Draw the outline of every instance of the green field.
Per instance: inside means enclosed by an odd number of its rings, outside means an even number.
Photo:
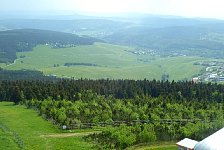
[[[92,149],[91,144],[85,142],[82,138],[82,134],[78,134],[73,136],[66,136],[66,133],[61,133],[62,131],[53,126],[52,123],[44,120],[33,110],[27,109],[23,106],[16,106],[12,103],[4,102],[0,102],[0,124],[5,126],[11,131],[5,131],[0,127],[0,149],[5,150],[7,149],[12,150],[20,149],[18,142],[16,142],[18,138],[16,139],[12,132],[18,134],[19,139],[24,143],[24,148],[31,150],[44,150],[42,149],[50,150],[61,149],[65,150],[72,149],[82,150],[87,149]],[[51,135],[63,135],[61,136],[49,136]]]
[[[54,49],[49,46],[44,45],[40,45],[34,48],[34,50],[30,52],[21,52],[17,53],[18,59],[12,64],[6,65],[2,65],[3,68],[8,69],[14,70],[23,69],[31,69],[43,71],[45,75],[57,75],[58,77],[91,78],[91,79],[104,78],[119,79],[123,78],[130,79],[145,79],[143,78],[152,79],[161,79],[162,74],[166,73],[170,75],[170,80],[174,80],[191,79],[193,76],[198,74],[202,68],[199,66],[194,66],[193,63],[197,61],[204,60],[204,58],[196,57],[179,56],[177,57],[162,57],[146,55],[137,55],[128,51],[134,51],[133,48],[103,43],[96,43],[93,45],[82,46],[78,46],[71,48],[66,48]],[[66,63],[89,63],[97,65],[95,66],[84,66],[79,65],[67,67],[63,65]],[[21,58],[22,55],[25,58]]]

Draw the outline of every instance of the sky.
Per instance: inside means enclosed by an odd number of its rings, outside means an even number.
[[[58,11],[63,12],[68,12],[81,13],[91,15],[112,15],[112,14],[116,15],[122,13],[129,13],[150,14],[171,15],[189,17],[214,18],[220,19],[224,19],[224,0],[0,0],[0,10],[4,12],[10,12],[8,13],[18,12],[41,13],[46,12],[54,14],[54,12]]]

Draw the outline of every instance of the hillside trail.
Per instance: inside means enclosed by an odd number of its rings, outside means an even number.
[[[48,137],[57,138],[61,138],[75,136],[75,137],[80,136],[78,137],[82,136],[86,136],[94,133],[100,133],[100,131],[95,131],[93,132],[87,132],[73,133],[53,133],[42,135],[39,136],[42,137]]]

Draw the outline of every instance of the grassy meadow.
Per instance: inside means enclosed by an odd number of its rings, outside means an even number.
[[[13,103],[5,102],[0,102],[0,124],[8,128],[11,131],[6,131],[0,127],[0,149],[5,150],[10,149],[8,150],[17,149],[42,150],[44,149],[49,150],[53,150],[60,149],[67,150],[72,149],[79,150],[92,149],[92,144],[87,143],[83,140],[81,135],[77,136],[65,136],[59,137],[55,136],[47,136],[54,134],[63,134],[62,131],[57,128],[50,122],[46,121],[33,110],[32,109],[28,109],[23,106],[18,105],[18,106],[13,105]],[[20,147],[17,141],[18,137],[24,144],[24,147]],[[13,134],[17,134],[18,135],[17,139]]]
[[[131,53],[130,51],[134,51],[134,49],[129,47],[114,45],[105,43],[96,43],[93,45],[78,46],[70,48],[66,48],[54,49],[49,46],[45,45],[40,45],[34,48],[33,51],[27,52],[21,52],[17,53],[18,58],[13,64],[5,65],[1,65],[3,68],[12,70],[25,69],[37,70],[41,71],[46,75],[56,75],[59,77],[90,78],[93,79],[104,78],[119,79],[123,78],[130,79],[161,79],[162,74],[166,73],[170,75],[170,80],[176,80],[189,79],[193,76],[198,74],[202,68],[199,66],[194,66],[193,63],[197,61],[204,60],[204,58],[196,57],[179,56],[177,57],[162,57],[146,55],[139,55]],[[65,63],[88,63],[96,65],[94,66],[77,65],[75,66],[64,66]]]

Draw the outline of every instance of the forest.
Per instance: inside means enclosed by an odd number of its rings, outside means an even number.
[[[44,74],[42,72],[33,70],[7,70],[0,68],[0,80],[36,80],[34,79],[39,80],[57,80],[56,77],[50,76],[44,76]]]
[[[100,149],[123,149],[130,146],[141,143],[150,143],[156,141],[165,141],[178,140],[187,137],[197,140],[200,140],[217,130],[223,127],[224,123],[224,88],[222,84],[200,83],[196,83],[189,81],[175,82],[150,80],[94,80],[82,79],[78,80],[72,79],[62,79],[58,80],[44,81],[39,80],[27,81],[23,80],[9,81],[5,80],[0,82],[0,101],[11,101],[17,104],[22,104],[27,106],[27,108],[35,109],[42,117],[50,121],[59,127],[66,125],[67,129],[88,128],[95,126],[107,127],[102,129],[102,133],[96,133],[85,137],[86,141],[94,142],[96,147]]]

